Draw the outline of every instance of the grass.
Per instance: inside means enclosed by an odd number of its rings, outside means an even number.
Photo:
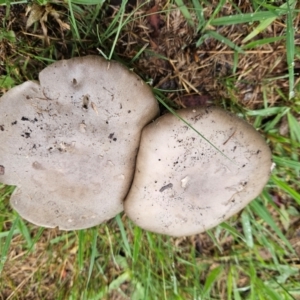
[[[300,151],[300,93],[299,72],[300,68],[299,5],[298,1],[248,1],[240,6],[233,1],[161,1],[157,11],[159,27],[159,36],[152,36],[153,26],[149,20],[149,9],[154,6],[146,1],[132,8],[125,2],[120,6],[110,6],[103,1],[89,0],[60,1],[35,3],[48,11],[47,34],[46,38],[39,22],[26,29],[26,1],[12,2],[2,0],[0,5],[0,90],[3,94],[10,88],[27,80],[36,79],[39,71],[54,61],[79,55],[96,54],[122,62],[151,84],[158,98],[172,110],[190,104],[182,101],[185,94],[198,95],[210,104],[220,106],[246,119],[265,137],[271,149],[276,166],[268,183],[261,195],[237,215],[208,232],[191,237],[173,238],[146,232],[137,227],[122,214],[104,224],[87,230],[67,232],[36,227],[21,218],[9,207],[9,196],[13,191],[12,187],[0,185],[0,299],[229,299],[300,299],[299,267],[300,259],[300,183]],[[59,13],[60,24],[49,12]]]

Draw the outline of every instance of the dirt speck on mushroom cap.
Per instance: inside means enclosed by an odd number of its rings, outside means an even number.
[[[218,108],[196,109],[186,109],[176,112],[221,151],[223,155],[214,148],[191,128],[173,115],[169,114],[163,116],[144,128],[142,135],[133,184],[125,201],[125,212],[136,224],[147,230],[173,236],[182,236],[200,233],[219,224],[243,208],[260,193],[267,182],[270,174],[271,163],[271,153],[265,141],[254,128],[236,116]]]
[[[110,62],[94,55],[81,58],[75,58],[54,63],[40,73],[40,83],[30,81],[12,89],[0,99],[1,123],[4,129],[0,131],[0,163],[1,167],[0,182],[18,186],[11,198],[11,204],[24,218],[38,225],[49,227],[57,227],[67,230],[91,227],[111,218],[123,210],[123,200],[127,193],[133,177],[135,161],[140,139],[141,129],[158,114],[158,105],[149,87],[137,76],[118,63]]]

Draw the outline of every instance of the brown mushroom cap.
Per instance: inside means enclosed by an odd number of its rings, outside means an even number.
[[[133,184],[125,201],[125,211],[129,218],[142,228],[153,232],[177,236],[193,235],[207,230],[222,222],[243,208],[260,193],[267,182],[270,175],[271,161],[271,153],[265,141],[255,129],[244,121],[236,116],[218,108],[184,109],[176,112],[195,129],[202,133],[207,139],[221,151],[224,155],[219,152],[193,130],[175,116],[171,114],[164,115],[144,128],[142,135]]]
[[[158,114],[158,105],[150,89],[140,78],[117,62],[109,62],[96,56],[85,57],[59,61],[44,69],[39,75],[40,83],[30,81],[14,88],[5,94],[0,100],[0,163],[1,167],[0,182],[18,186],[11,198],[11,204],[21,216],[35,224],[47,227],[57,227],[67,230],[91,227],[111,218],[123,210],[123,202],[132,181],[137,152],[142,128]]]

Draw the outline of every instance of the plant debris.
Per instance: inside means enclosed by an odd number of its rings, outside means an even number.
[[[161,22],[160,16],[160,12],[158,12],[158,6],[156,3],[147,13],[147,19],[150,25],[153,30],[152,34],[152,37],[158,37],[160,33],[160,20]]]

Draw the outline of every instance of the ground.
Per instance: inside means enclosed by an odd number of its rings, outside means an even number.
[[[298,1],[130,1],[126,4],[116,0],[109,3],[93,0],[66,1],[0,2],[0,94],[27,80],[38,80],[38,74],[44,67],[57,60],[92,54],[119,61],[142,77],[152,87],[156,97],[173,108],[217,105],[244,118],[262,134],[271,148],[276,167],[264,192],[240,213],[211,231],[190,237],[172,238],[143,231],[128,220],[124,214],[97,227],[75,232],[63,232],[56,229],[44,229],[31,224],[21,218],[11,208],[8,201],[13,187],[0,186],[0,273],[0,299],[243,299],[300,299],[299,269],[300,261],[300,197],[299,193],[300,105],[300,13]],[[161,115],[167,110],[161,103]]]

